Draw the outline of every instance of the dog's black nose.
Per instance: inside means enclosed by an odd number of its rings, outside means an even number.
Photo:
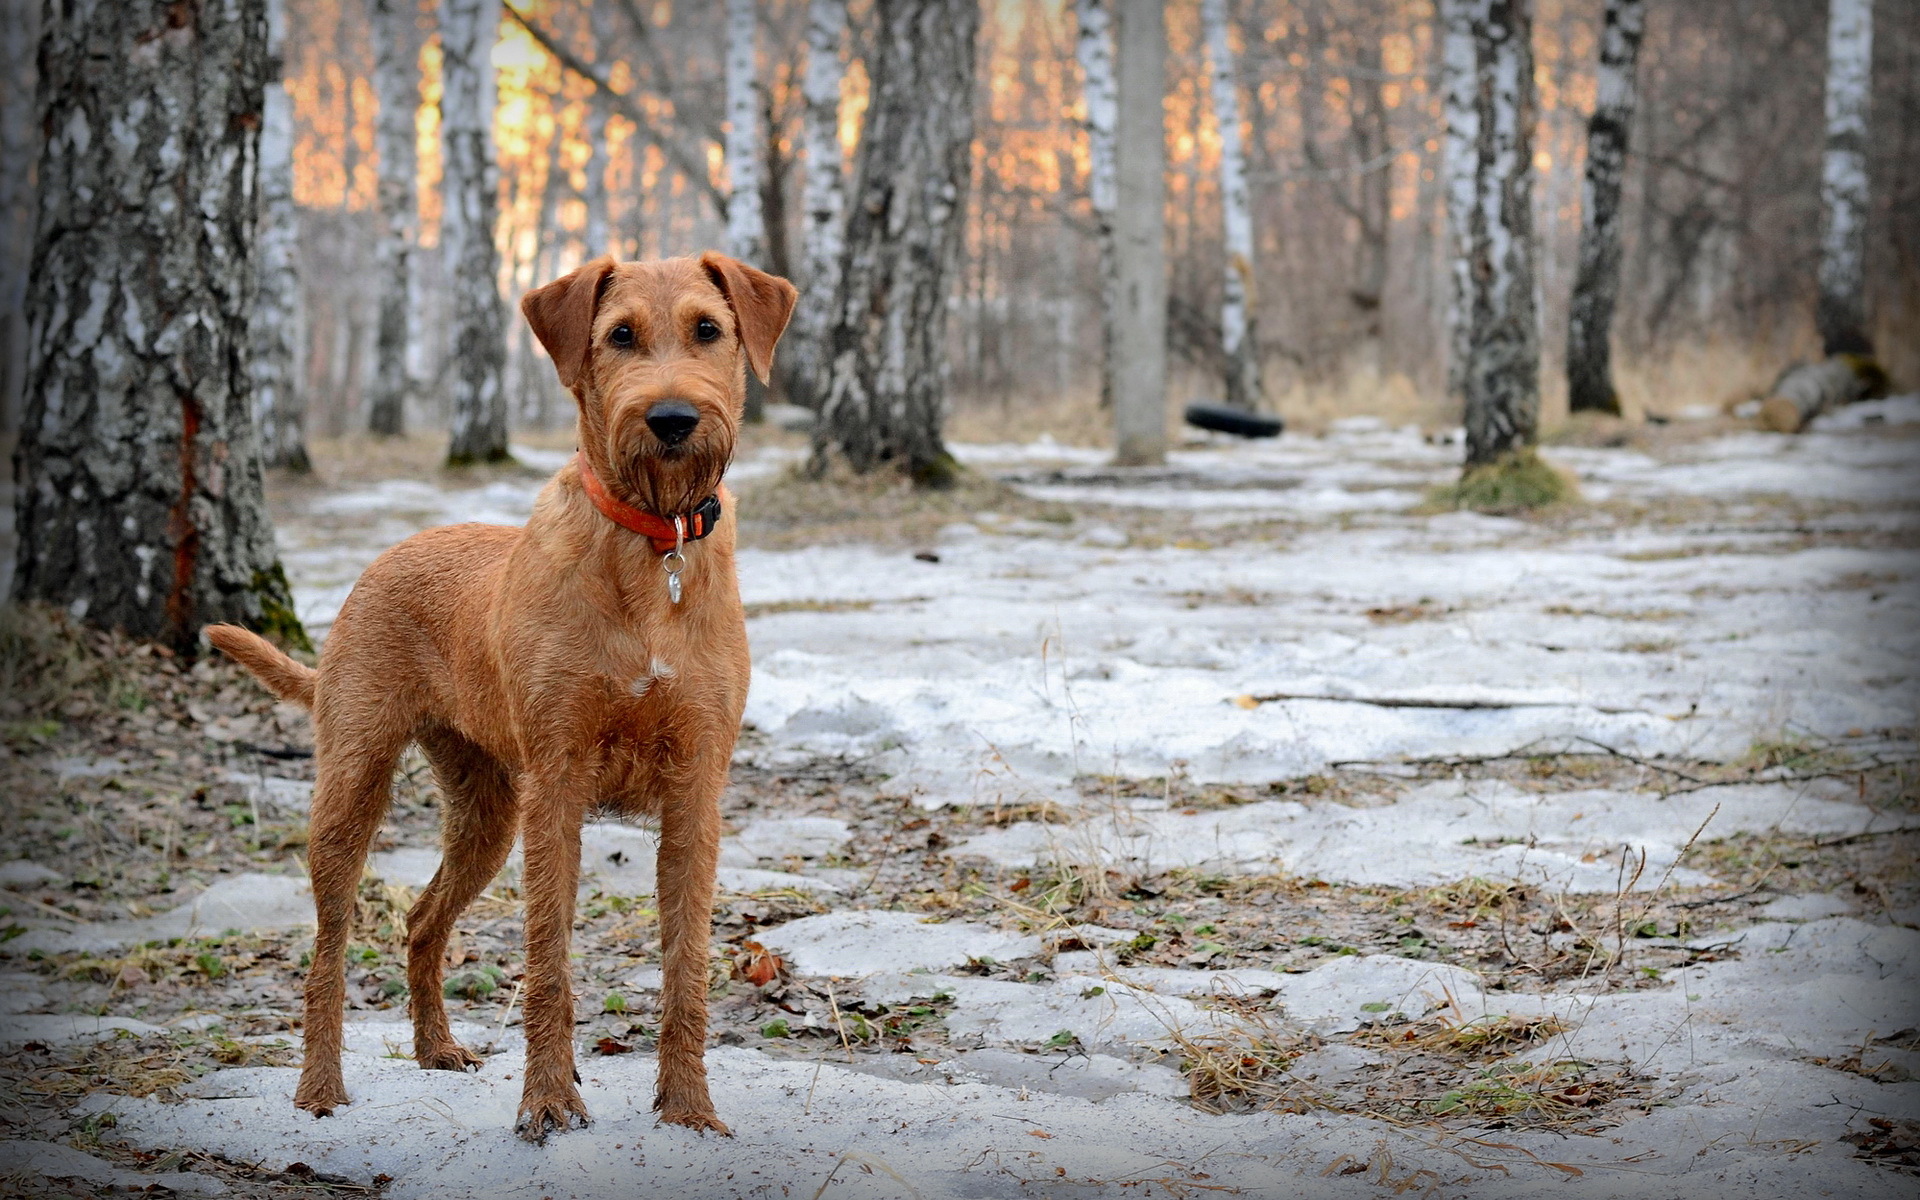
[[[685,441],[696,427],[700,419],[697,411],[691,404],[676,400],[666,400],[654,404],[648,411],[645,418],[647,425],[661,442],[668,446],[675,446]]]

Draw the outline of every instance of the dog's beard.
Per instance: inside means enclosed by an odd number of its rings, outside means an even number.
[[[715,493],[730,462],[732,439],[716,429],[712,434],[698,435],[676,446],[666,447],[644,433],[617,440],[610,455],[618,485],[633,504],[663,517],[688,512]]]

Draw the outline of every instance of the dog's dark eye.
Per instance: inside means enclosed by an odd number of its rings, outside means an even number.
[[[626,324],[617,325],[611,332],[610,337],[612,344],[621,347],[630,347],[633,343],[633,330]]]
[[[696,323],[695,332],[698,339],[703,342],[712,342],[719,338],[721,331],[720,327],[710,319],[703,317]]]

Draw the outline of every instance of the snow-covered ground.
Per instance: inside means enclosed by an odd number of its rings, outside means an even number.
[[[739,555],[755,663],[741,762],[773,767],[854,758],[925,809],[1054,801],[1069,819],[992,827],[948,852],[1013,867],[1056,860],[1148,873],[1178,866],[1412,888],[1477,876],[1575,894],[1715,883],[1682,852],[1701,833],[1867,834],[1920,824],[1920,814],[1871,808],[1847,781],[1760,782],[1666,794],[1608,786],[1532,792],[1495,779],[1425,779],[1370,808],[1289,797],[1187,812],[1139,785],[1090,801],[1087,777],[1258,785],[1346,767],[1406,775],[1408,760],[1589,747],[1662,760],[1729,761],[1783,739],[1908,752],[1918,709],[1920,440],[1907,435],[1920,400],[1858,405],[1799,438],[1740,433],[1685,444],[1659,459],[1632,449],[1552,449],[1598,508],[1547,522],[1408,510],[1457,468],[1459,448],[1359,418],[1320,438],[1188,447],[1158,471],[1114,471],[1092,453],[1050,445],[958,447],[963,460],[1073,514],[1059,523],[981,512],[922,547],[831,545]],[[941,995],[959,1053],[797,1062],[730,1045],[710,1053],[716,1101],[732,1141],[653,1126],[649,1055],[582,1059],[595,1126],[532,1149],[511,1136],[522,1058],[512,1029],[469,1030],[500,1050],[472,1077],[419,1072],[387,1051],[408,1042],[402,1025],[356,1022],[347,1075],[355,1103],[323,1123],[291,1108],[291,1069],[221,1070],[177,1104],[99,1095],[132,1142],[389,1183],[388,1196],[1182,1196],[1222,1190],[1257,1196],[1908,1196],[1913,1179],[1865,1164],[1841,1138],[1870,1117],[1920,1119],[1920,1053],[1920,912],[1863,920],[1848,895],[1783,896],[1712,940],[1720,952],[1649,990],[1494,992],[1470,969],[1387,955],[1344,956],[1306,973],[1125,967],[1108,949],[1134,933],[1083,927],[1071,941],[855,906],[848,873],[817,865],[848,837],[845,824],[817,817],[757,822],[728,838],[726,886],[810,888],[834,908],[760,935],[796,971],[889,1002]],[[1142,1049],[1250,1030],[1217,993],[1262,996],[1289,1032],[1333,1037],[1380,1011],[1561,1019],[1568,1032],[1518,1057],[1631,1063],[1649,1101],[1601,1138],[1513,1130],[1456,1132],[1328,1111],[1209,1117],[1184,1103],[1185,1081]],[[430,523],[525,519],[537,481],[457,491],[404,480],[316,499],[280,529],[302,619],[323,632],[361,567],[383,547]],[[258,891],[262,921],[285,916],[288,882],[256,882],[129,928],[30,932],[22,942],[54,949],[197,927]],[[590,883],[629,893],[651,889],[646,833],[598,826],[588,836]],[[1305,1093],[1355,1075],[1372,1059],[1333,1041],[1291,1067]],[[393,882],[423,882],[436,856],[422,845],[383,852],[374,865]],[[958,969],[979,956],[1044,963],[1049,979],[986,979]],[[84,1018],[31,1017],[34,1039],[96,1034]],[[772,453],[737,466],[739,479],[778,471],[792,455]],[[1036,1058],[1065,1032],[1081,1054]]]

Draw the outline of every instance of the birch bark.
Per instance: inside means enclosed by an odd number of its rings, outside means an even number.
[[[1225,266],[1222,312],[1222,347],[1226,363],[1226,401],[1230,406],[1251,410],[1261,408],[1263,397],[1258,343],[1254,259],[1255,251],[1251,205],[1241,141],[1239,107],[1225,0],[1203,0],[1202,9],[1210,68],[1213,107],[1221,141],[1220,160]]]
[[[1636,100],[1637,57],[1644,29],[1644,0],[1607,0],[1599,51],[1596,106],[1589,122],[1582,199],[1582,226],[1576,274],[1570,299],[1567,365],[1571,411],[1599,411],[1618,415],[1621,411],[1611,377],[1609,333],[1618,290],[1621,261],[1619,228],[1621,191]]]
[[[975,85],[975,47],[980,5],[974,0],[875,0],[873,47],[868,60],[871,97],[860,144],[831,339],[832,364],[827,392],[813,436],[816,470],[837,450],[857,472],[892,464],[922,486],[950,483],[957,469],[942,440],[948,370],[946,344],[948,293],[959,268],[970,183]]]
[[[204,623],[234,620],[304,642],[266,514],[251,407],[249,314],[255,297],[258,144],[268,53],[266,2],[129,7],[95,0],[46,7],[40,52],[39,125],[48,132],[40,163],[36,248],[27,291],[28,357],[24,418],[16,458],[16,598],[59,605],[78,618],[191,650]]]
[[[1865,237],[1868,212],[1867,144],[1872,52],[1872,0],[1831,0],[1829,11],[1828,66],[1825,96],[1826,143],[1823,166],[1822,197],[1825,214],[1819,271],[1818,327],[1827,353],[1872,353],[1866,330],[1865,295]]]
[[[507,406],[503,378],[505,355],[505,311],[498,286],[498,257],[494,236],[498,172],[492,142],[494,79],[490,59],[500,14],[500,0],[441,0],[442,57],[443,205],[442,241],[452,293],[451,437],[448,460],[451,465],[507,459]]]
[[[253,358],[254,409],[262,464],[304,474],[312,469],[304,441],[302,298],[297,263],[299,220],[293,196],[293,118],[291,98],[282,82],[287,21],[283,0],[268,0],[269,36],[259,149],[259,208],[256,233],[257,295],[250,319]]]
[[[378,309],[373,382],[369,403],[369,430],[377,436],[397,436],[405,430],[405,408],[413,387],[409,367],[414,336],[411,299],[417,219],[416,174],[416,117],[420,104],[419,54],[421,47],[417,0],[368,0],[375,52],[374,82],[378,103],[376,128],[378,224],[375,264]]]
[[[757,26],[754,0],[726,0],[727,40],[725,65],[727,124],[724,152],[729,184],[727,211],[728,254],[757,267],[765,267],[766,236],[760,182],[760,106],[758,102],[756,47]]]
[[[1089,197],[1096,230],[1100,292],[1101,357],[1100,364],[1100,401],[1103,408],[1112,407],[1116,326],[1119,304],[1113,216],[1117,205],[1116,137],[1117,103],[1111,11],[1107,0],[1076,0],[1078,29],[1077,54],[1081,69],[1087,133],[1089,141]]]
[[[1446,132],[1442,155],[1448,234],[1447,274],[1450,283],[1447,312],[1448,354],[1447,392],[1453,402],[1464,406],[1472,315],[1472,283],[1469,252],[1474,201],[1476,147],[1478,139],[1477,68],[1474,22],[1477,0],[1440,0],[1442,87]]]
[[[1448,78],[1449,117],[1457,92],[1472,101],[1472,160],[1449,165],[1469,169],[1464,179],[1450,179],[1450,191],[1463,190],[1468,201],[1466,239],[1455,247],[1455,280],[1464,284],[1464,360],[1459,382],[1463,389],[1468,467],[1491,463],[1533,442],[1537,433],[1539,352],[1531,204],[1532,134],[1535,111],[1529,0],[1445,0],[1448,24],[1465,8],[1473,55],[1470,87]]]
[[[1165,62],[1167,46],[1163,6],[1156,0],[1118,0],[1115,247],[1118,311],[1113,349],[1113,400],[1117,464],[1152,464],[1164,461],[1166,441],[1167,280],[1165,250]]]
[[[844,185],[839,123],[841,92],[845,69],[841,55],[846,29],[846,0],[811,0],[808,11],[808,59],[803,81],[805,177],[802,288],[788,345],[781,351],[791,365],[786,372],[786,393],[794,403],[816,409],[824,393],[829,361],[825,346],[835,310],[844,244]]]

